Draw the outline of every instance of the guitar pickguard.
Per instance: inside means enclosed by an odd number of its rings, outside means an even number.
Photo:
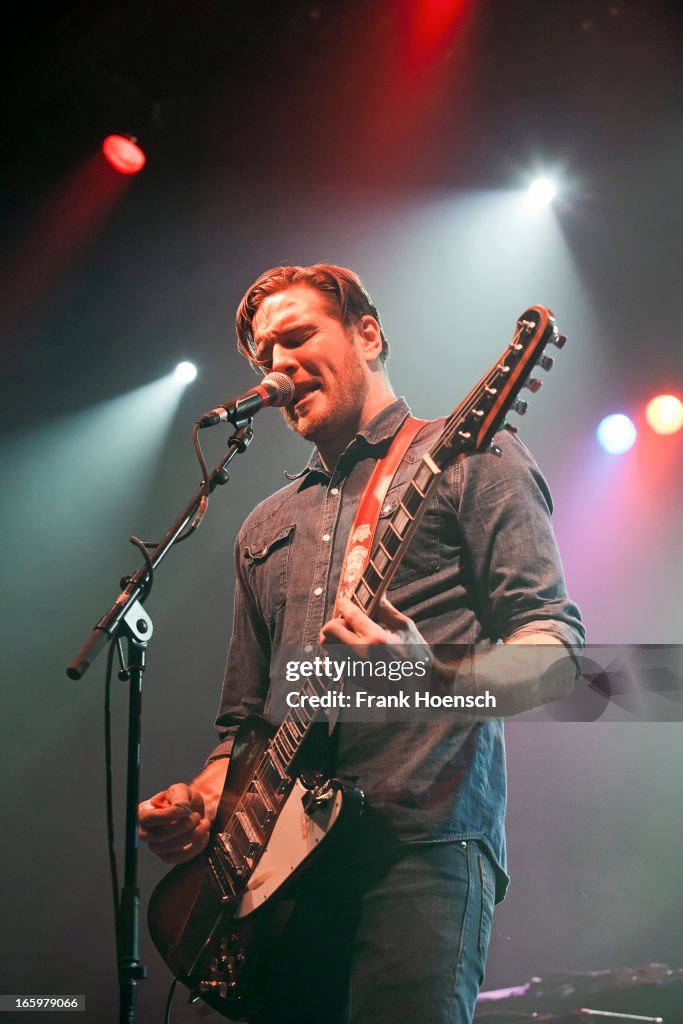
[[[329,786],[325,794],[316,797],[316,791],[307,789],[298,778],[280,813],[270,838],[248,882],[247,887],[237,906],[235,918],[245,917],[264,904],[294,873],[314,852],[336,822],[341,812],[343,799],[341,789]]]

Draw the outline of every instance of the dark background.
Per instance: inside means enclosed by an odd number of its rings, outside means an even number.
[[[160,534],[199,479],[188,433],[196,414],[250,385],[250,370],[234,351],[231,318],[243,291],[260,270],[275,263],[332,260],[357,269],[380,308],[392,346],[391,379],[421,417],[451,410],[509,340],[517,315],[532,302],[551,306],[571,340],[531,408],[521,431],[548,477],[556,500],[556,527],[572,594],[582,607],[593,643],[680,643],[682,435],[658,439],[643,426],[642,405],[658,391],[681,393],[681,12],[676,2],[578,0],[458,2],[179,3],[167,2],[6,7],[2,326],[3,338],[2,461],[6,612],[3,645],[3,834],[2,992],[86,992],[89,1017],[114,1020],[117,992],[105,838],[102,737],[103,659],[77,684],[62,670],[139,558],[125,537]],[[504,987],[556,969],[590,970],[660,961],[682,967],[680,840],[683,805],[680,722],[636,722],[509,723],[511,895],[498,910],[485,987]],[[256,421],[256,439],[225,490],[216,494],[201,532],[164,562],[148,607],[156,626],[144,696],[143,794],[195,774],[209,749],[231,615],[231,547],[246,511],[307,458],[307,448],[268,412]],[[149,155],[146,170],[130,179],[115,175],[98,151],[109,131],[137,134]],[[620,459],[601,454],[593,435],[600,417],[615,410],[630,413],[642,431],[636,448]],[[140,1020],[160,1020],[169,975],[145,936],[143,956],[151,975],[140,991]],[[541,171],[555,175],[562,189],[553,207],[531,218],[521,209],[525,187]],[[126,690],[114,688],[117,819],[121,823]],[[198,363],[199,379],[182,393],[163,379],[183,357]],[[143,849],[140,880],[145,900],[164,869]],[[219,429],[205,441],[214,462],[226,437]],[[177,1022],[197,1019],[178,996]]]

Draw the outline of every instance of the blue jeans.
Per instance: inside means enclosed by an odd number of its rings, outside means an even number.
[[[404,847],[400,853],[348,868],[338,857],[314,874],[289,921],[271,985],[271,1011],[259,1018],[259,1024],[441,1024],[470,1024],[483,975],[492,922],[494,895],[494,873],[490,862],[476,841]]]

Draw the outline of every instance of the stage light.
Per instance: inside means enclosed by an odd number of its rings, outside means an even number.
[[[541,177],[534,180],[529,187],[527,192],[526,201],[529,208],[534,209],[539,209],[550,204],[557,194],[557,188],[554,182],[550,179],[546,177]]]
[[[604,450],[610,454],[622,454],[629,450],[635,442],[637,434],[636,427],[630,418],[623,414],[614,414],[604,418],[599,425],[596,432],[597,438]]]
[[[674,395],[659,395],[651,400],[646,407],[646,419],[649,425],[657,434],[673,434],[683,426],[683,402]]]
[[[176,366],[174,373],[175,380],[183,384],[192,382],[197,377],[197,367],[192,363],[187,361],[183,361]]]
[[[146,156],[133,136],[110,135],[105,138],[102,147],[103,153],[112,167],[120,173],[125,174],[133,174],[139,172],[144,166],[146,162]]]

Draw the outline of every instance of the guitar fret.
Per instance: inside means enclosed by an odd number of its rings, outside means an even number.
[[[441,474],[441,470],[432,457],[430,453],[426,453],[423,457],[423,464],[430,472],[431,476],[437,476]]]
[[[295,723],[300,732],[300,739],[304,736],[309,724],[306,720],[300,708],[294,708],[289,713],[289,715]]]
[[[401,543],[403,543],[405,536],[405,532],[410,522],[410,519],[400,505],[397,509],[395,516],[395,523],[396,531]]]
[[[413,521],[415,517],[412,515],[402,500],[399,504],[400,507],[408,518],[409,520]]]
[[[286,771],[280,760],[280,756],[275,746],[274,741],[271,741],[270,747],[270,751],[272,766],[279,776],[281,781],[283,781]]]
[[[278,735],[279,735],[281,744],[284,748],[286,752],[288,760],[291,760],[297,749],[297,745],[292,740],[287,731],[287,720],[285,719],[281,725]]]
[[[295,732],[297,745],[301,743],[305,736],[308,728],[309,723],[299,714],[294,714],[299,709],[292,709],[289,713],[288,718]]]
[[[282,727],[286,732],[288,739],[293,745],[295,752],[300,738],[297,732],[293,722],[289,716],[282,722]]]
[[[295,709],[292,709],[288,714],[287,719],[284,721],[288,722],[288,727],[292,733],[295,741],[298,746],[305,734],[306,729],[301,720],[295,716]]]
[[[285,750],[287,761],[287,765],[289,766],[297,752],[298,745],[294,742],[292,740],[286,729],[286,719],[282,724],[279,731],[281,746]]]
[[[369,564],[364,573],[364,580],[366,585],[372,592],[375,595],[383,579],[382,575],[372,566]]]
[[[291,758],[291,752],[288,748],[285,739],[280,730],[278,731],[273,739],[273,746],[282,760],[282,762],[285,772]]]
[[[384,579],[384,574],[379,568],[376,563],[375,558],[376,560],[376,553],[374,557],[370,557],[369,561],[369,565],[377,574],[380,580]]]

